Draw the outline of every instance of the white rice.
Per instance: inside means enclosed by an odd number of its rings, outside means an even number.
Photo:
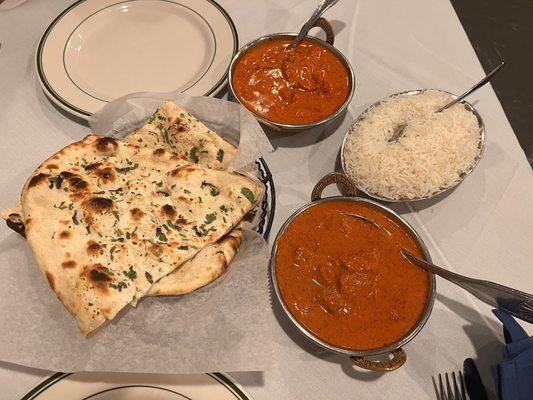
[[[414,95],[400,95],[388,99],[372,109],[354,126],[346,139],[344,153],[346,173],[370,194],[392,199],[412,199],[425,197],[456,184],[480,155],[480,130],[476,116],[459,103],[437,115],[434,111],[452,100],[451,96],[442,92],[433,90]],[[403,123],[408,124],[397,142],[391,143],[387,142],[396,126]]]

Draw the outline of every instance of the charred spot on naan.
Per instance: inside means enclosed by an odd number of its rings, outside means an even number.
[[[117,152],[118,148],[118,143],[115,139],[108,137],[98,137],[100,138],[96,139],[95,145],[95,149],[99,152],[106,155],[111,155]]]
[[[162,216],[171,219],[175,218],[177,216],[177,212],[175,208],[172,205],[166,204],[162,206],[161,211]]]
[[[75,175],[71,172],[67,171],[63,171],[61,172],[60,172],[59,176],[63,179],[68,179],[74,176]]]
[[[78,192],[84,191],[88,187],[88,183],[81,178],[77,176],[72,177],[68,179],[69,186],[71,191]]]
[[[184,177],[185,177],[198,168],[191,164],[186,164],[188,165],[181,166],[174,169],[171,173],[172,176],[177,178]]]
[[[49,284],[49,286],[53,289],[51,290],[55,290],[55,281],[54,277],[50,272],[46,271],[45,274],[45,276]]]
[[[97,169],[103,164],[99,162],[95,163],[94,163],[86,165],[84,168],[87,171],[92,171]]]
[[[72,235],[70,231],[65,230],[65,231],[60,232],[59,237],[61,239],[69,239]]]
[[[148,249],[152,254],[158,257],[162,254],[164,248],[162,245],[154,243],[149,246]]]
[[[47,180],[50,176],[50,175],[42,173],[39,173],[31,178],[28,184],[28,188],[34,187],[37,186],[43,182],[47,181]]]
[[[95,173],[102,181],[105,184],[115,181],[117,177],[116,172],[116,171],[113,167],[109,166],[108,167],[100,168],[95,169]]]
[[[14,213],[10,213],[6,221],[7,226],[14,231],[24,237],[26,237],[25,232],[25,226],[20,215],[21,214]]]
[[[76,263],[74,260],[68,260],[63,262],[62,261],[61,265],[63,268],[68,269],[74,268],[77,264]]]
[[[172,154],[170,158],[171,161],[181,161],[186,160],[187,156],[185,152],[179,152],[179,154]]]
[[[112,200],[108,198],[100,197],[93,197],[83,202],[82,207],[90,213],[97,213],[102,214],[106,212],[110,211],[114,208],[114,204]]]
[[[89,241],[87,245],[87,254],[92,257],[97,255],[99,254],[101,249],[101,245],[98,243],[94,241]]]
[[[85,265],[80,275],[80,278],[85,281],[96,289],[103,294],[109,293],[109,284],[113,282],[114,280],[110,271],[100,263]]]
[[[59,169],[58,165],[51,163],[52,164],[48,164],[44,166],[47,169],[51,170],[55,170]]]
[[[158,148],[152,151],[153,155],[158,156],[162,156],[167,152],[162,148]]]
[[[189,198],[183,197],[185,196],[179,195],[177,199],[181,202],[187,203],[188,204],[192,203],[192,200]]]
[[[191,222],[186,220],[186,219],[181,217],[177,219],[174,223],[178,225],[187,225],[191,224]]]
[[[130,210],[130,214],[131,213],[133,219],[137,221],[141,220],[142,218],[145,214],[141,209],[137,208],[134,208]]]
[[[99,137],[96,141],[95,146],[96,150],[102,153],[107,155],[115,153],[118,149],[118,143],[115,139],[105,136],[103,137]]]

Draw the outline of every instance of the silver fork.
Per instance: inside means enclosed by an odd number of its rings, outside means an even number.
[[[442,374],[438,374],[438,387],[435,378],[436,377],[432,377],[433,386],[438,400],[467,400],[465,392],[465,387],[462,372],[459,371],[458,376],[456,376],[455,372],[451,372],[451,379],[452,383],[450,383],[450,375],[447,373],[445,373],[445,384],[443,383]]]

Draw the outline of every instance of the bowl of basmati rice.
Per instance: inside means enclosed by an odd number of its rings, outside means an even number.
[[[358,189],[369,196],[381,200],[391,202],[416,201],[428,199],[456,187],[471,173],[481,158],[485,147],[485,131],[481,117],[471,104],[464,100],[439,113],[434,112],[458,96],[441,90],[429,89],[421,89],[394,94],[373,104],[359,116],[345,136],[341,150],[341,162],[344,173],[354,181]],[[407,124],[397,141],[388,142],[396,127],[401,124]]]

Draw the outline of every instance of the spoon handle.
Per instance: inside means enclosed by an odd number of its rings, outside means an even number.
[[[529,323],[533,323],[533,295],[509,287],[485,280],[480,280],[464,276],[444,269],[417,257],[406,250],[402,248],[401,252],[408,260],[419,266],[456,284],[472,294],[480,300],[494,307],[504,310],[517,317]]]
[[[438,113],[447,109],[451,107],[463,99],[476,90],[480,88],[486,84],[505,64],[503,61],[495,68],[485,77],[461,95],[449,103],[434,112]]]
[[[300,43],[323,13],[336,4],[340,0],[321,0],[313,13],[309,19],[302,27],[298,35],[290,44],[294,46]]]

